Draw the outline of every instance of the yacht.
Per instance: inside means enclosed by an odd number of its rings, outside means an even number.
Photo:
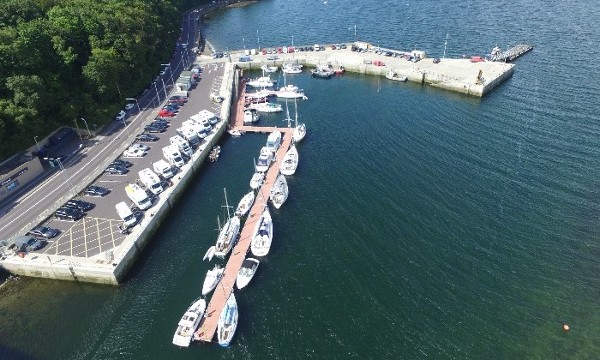
[[[281,144],[282,140],[282,133],[279,131],[275,131],[271,133],[270,133],[267,139],[266,146],[266,148],[272,152],[274,154],[275,154]]]
[[[305,95],[302,89],[300,89],[296,86],[292,85],[287,85],[274,92],[277,97],[279,98],[292,99],[296,99],[300,98],[306,100],[308,99]]]
[[[218,342],[220,346],[224,347],[228,347],[235,333],[237,327],[238,319],[238,308],[236,300],[233,291],[232,291],[220,315],[217,327]]]
[[[251,249],[252,253],[256,256],[264,256],[268,254],[272,242],[273,230],[273,225],[271,216],[269,210],[267,206],[265,206],[264,210],[256,224],[251,244]]]
[[[258,189],[262,184],[264,182],[264,178],[265,176],[264,172],[256,172],[252,177],[250,183],[250,187],[254,190]]]
[[[198,326],[203,316],[206,309],[206,302],[203,298],[198,298],[188,308],[180,320],[172,341],[172,344],[183,347],[188,347],[191,341],[192,337]]]
[[[224,269],[216,265],[213,269],[208,271],[203,285],[202,291],[202,295],[206,295],[213,291],[217,285],[223,275]]]
[[[243,122],[245,124],[250,124],[255,123],[259,120],[260,116],[257,112],[250,109],[248,109],[244,111],[244,115]]]
[[[235,216],[242,217],[246,215],[252,206],[254,202],[255,198],[255,194],[254,191],[250,191],[241,199],[235,212]]]
[[[286,175],[293,175],[297,169],[299,157],[296,147],[292,144],[287,152],[283,158],[280,166],[280,170],[281,174]]]
[[[282,174],[279,174],[271,190],[270,195],[270,199],[277,210],[282,206],[282,204],[288,199],[288,187],[287,182],[285,178]]]
[[[297,143],[299,142],[305,137],[306,133],[306,126],[304,123],[298,124],[298,116],[297,103],[295,100],[295,107],[296,111],[295,116],[295,126],[294,130],[292,134],[292,139],[293,143]]]
[[[261,150],[261,152],[255,166],[255,170],[258,172],[266,172],[271,164],[273,160],[273,155],[272,151],[265,146]]]
[[[285,64],[282,68],[282,72],[286,74],[297,74],[302,72],[302,65],[296,64]]]
[[[249,81],[247,83],[248,87],[249,86],[257,88],[272,87],[274,86],[274,81],[269,78],[271,77],[267,76],[263,76]]]
[[[264,102],[262,103],[253,103],[249,105],[249,109],[252,109],[261,112],[267,113],[282,112],[283,108],[280,104],[268,102]]]
[[[325,65],[320,65],[315,69],[311,70],[311,73],[313,77],[322,78],[328,78],[332,77],[335,73],[331,65],[327,64]]]
[[[259,260],[252,258],[248,258],[244,260],[236,278],[236,285],[238,289],[241,289],[248,285],[251,280],[255,274],[260,262]]]
[[[234,216],[228,219],[228,220],[220,231],[215,247],[215,251],[214,255],[220,258],[224,258],[229,252],[232,248],[236,240],[239,233],[240,227],[240,219],[238,216]]]

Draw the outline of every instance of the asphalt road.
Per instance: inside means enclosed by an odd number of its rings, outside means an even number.
[[[63,170],[58,171],[4,208],[0,210],[0,239],[9,239],[23,234],[49,216],[60,206],[70,198],[76,197],[80,191],[95,180],[112,160],[118,157],[127,146],[132,143],[136,135],[143,132],[143,127],[153,120],[160,104],[164,101],[181,71],[190,67],[196,56],[191,51],[192,46],[178,47],[171,61],[170,71],[153,84],[150,89],[138,98],[137,106],[132,109],[124,121],[115,121],[104,128],[98,136],[86,142],[84,147],[65,161]],[[105,199],[107,203],[112,203],[112,208],[99,201],[96,208],[89,213],[88,217],[111,219],[116,217],[114,205],[124,194],[124,183],[138,176],[136,170],[124,177],[102,175],[98,180],[98,185],[107,185],[116,190]],[[214,82],[217,78],[217,72],[209,70],[191,93],[193,98],[184,106],[174,122],[186,119],[196,111],[205,108],[210,110],[213,104],[208,97]],[[195,44],[199,32],[198,21],[201,12],[191,11],[185,14],[182,20],[182,39],[186,39],[188,44]],[[132,170],[143,168],[162,157],[161,147],[165,145],[177,126],[173,126],[166,134],[162,134],[160,143],[154,145],[156,149],[142,159],[135,160],[136,164]],[[60,227],[66,234],[71,227],[58,226],[59,221],[53,221],[51,226]],[[73,224],[60,221],[60,223]]]

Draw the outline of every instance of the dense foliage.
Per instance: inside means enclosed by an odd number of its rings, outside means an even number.
[[[179,33],[181,15],[185,8],[205,1],[179,0],[1,0],[0,5],[0,159],[32,145],[34,135],[42,138],[61,125],[73,126],[75,118],[84,117],[90,126],[103,124],[111,120],[124,103],[124,98],[136,96],[160,69],[160,63],[168,61]]]

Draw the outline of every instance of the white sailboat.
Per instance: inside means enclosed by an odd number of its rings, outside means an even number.
[[[245,216],[247,214],[255,200],[255,195],[254,191],[250,191],[241,199],[236,209],[235,214],[236,216],[241,217]]]
[[[264,76],[248,81],[246,85],[257,88],[272,87],[274,86],[274,81],[269,78],[271,77],[267,76]]]
[[[208,271],[205,279],[203,285],[202,291],[202,295],[206,295],[213,291],[223,275],[224,269],[216,265],[213,269]]]
[[[262,184],[264,181],[265,174],[262,172],[256,171],[258,172],[254,173],[251,179],[250,183],[250,187],[254,190],[258,189]]]
[[[281,105],[276,103],[266,102],[262,102],[264,103],[254,103],[249,106],[249,109],[257,110],[258,112],[271,113],[284,111]]]
[[[240,228],[240,218],[236,216],[231,217],[229,212],[230,208],[227,197],[226,190],[224,188],[225,203],[225,207],[227,211],[227,221],[221,229],[215,246],[215,256],[220,258],[224,258],[229,252],[232,248],[237,238]]]
[[[300,98],[306,100],[308,99],[305,95],[303,90],[298,88],[298,87],[290,84],[280,88],[280,89],[274,92],[275,94],[278,98],[295,99]]]
[[[287,182],[285,178],[282,174],[279,174],[271,190],[270,195],[270,199],[277,210],[282,206],[282,204],[288,199],[288,187]]]
[[[295,74],[302,73],[302,65],[298,64],[284,64],[282,68],[282,72],[286,74]]]
[[[264,210],[256,225],[252,239],[251,245],[251,249],[252,253],[256,256],[264,256],[268,254],[272,242],[273,232],[273,225],[271,216],[269,210],[267,206],[265,206]]]
[[[188,347],[191,341],[192,337],[198,326],[203,316],[206,309],[206,302],[203,298],[198,298],[190,305],[180,320],[172,341],[172,344],[183,347]]]
[[[276,66],[274,66],[262,65],[261,68],[265,73],[273,73],[278,71],[278,67]]]
[[[236,285],[238,289],[241,289],[248,285],[251,280],[255,274],[260,262],[259,260],[252,258],[248,258],[244,260],[236,278]]]
[[[293,175],[297,168],[299,159],[299,155],[297,150],[294,144],[292,144],[286,153],[283,158],[280,166],[280,170],[281,174],[286,175]]]
[[[296,112],[295,117],[295,127],[292,135],[292,139],[294,143],[298,143],[299,142],[305,137],[306,133],[306,127],[304,123],[298,124],[298,116],[297,103],[295,100],[295,108]]]
[[[222,311],[218,321],[217,330],[218,342],[220,346],[227,347],[230,343],[235,333],[237,327],[238,319],[238,308],[236,300],[233,291],[232,291]]]

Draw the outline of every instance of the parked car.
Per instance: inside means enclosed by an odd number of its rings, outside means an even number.
[[[84,194],[89,196],[100,197],[104,196],[110,193],[110,190],[99,186],[97,186],[91,185],[93,186],[89,186],[84,190]]]
[[[178,104],[174,103],[171,103],[166,105],[162,108],[168,110],[172,112],[177,112],[179,110],[180,106]]]
[[[171,117],[175,116],[175,113],[171,111],[165,109],[161,109],[158,114],[158,116],[165,117]]]
[[[187,103],[187,98],[186,98],[182,96],[171,96],[168,101],[171,103],[184,104],[186,101]]]
[[[61,220],[76,221],[80,219],[84,216],[84,213],[79,210],[72,208],[64,207],[60,207],[62,208],[57,209],[54,215],[58,220]]]
[[[135,104],[133,103],[127,103],[125,106],[125,111],[128,111],[134,108],[135,106]]]
[[[125,157],[134,158],[140,158],[146,155],[146,152],[142,150],[138,149],[131,149],[129,148],[123,152],[123,156]]]
[[[116,175],[124,175],[128,173],[129,171],[127,168],[111,164],[105,170],[106,173]]]
[[[159,137],[155,136],[156,135],[146,134],[145,133],[138,135],[136,138],[137,141],[144,142],[154,142],[159,140]]]
[[[81,200],[72,199],[67,201],[64,206],[67,207],[77,209],[84,213],[89,211],[93,209],[95,206],[95,204]]]
[[[44,241],[35,238],[30,236],[22,236],[20,237],[19,237],[15,240],[15,244],[18,249],[18,251],[25,252],[31,252],[39,249],[43,247],[45,243]]]
[[[123,110],[122,110],[116,115],[115,120],[118,121],[123,121],[126,115],[126,112]]]
[[[129,148],[129,150],[138,150],[146,152],[150,150],[150,147],[144,144],[136,143],[134,144],[132,144]]]
[[[158,120],[155,120],[149,125],[155,127],[162,131],[162,130],[166,130],[169,124]]]
[[[116,159],[110,164],[118,166],[128,168],[134,165],[130,162],[129,161],[120,159]]]
[[[48,239],[57,236],[60,232],[58,229],[52,228],[45,226],[37,226],[28,232],[28,235],[35,236],[43,237]]]
[[[166,128],[161,128],[151,125],[146,125],[143,130],[149,133],[161,133],[166,131]]]

